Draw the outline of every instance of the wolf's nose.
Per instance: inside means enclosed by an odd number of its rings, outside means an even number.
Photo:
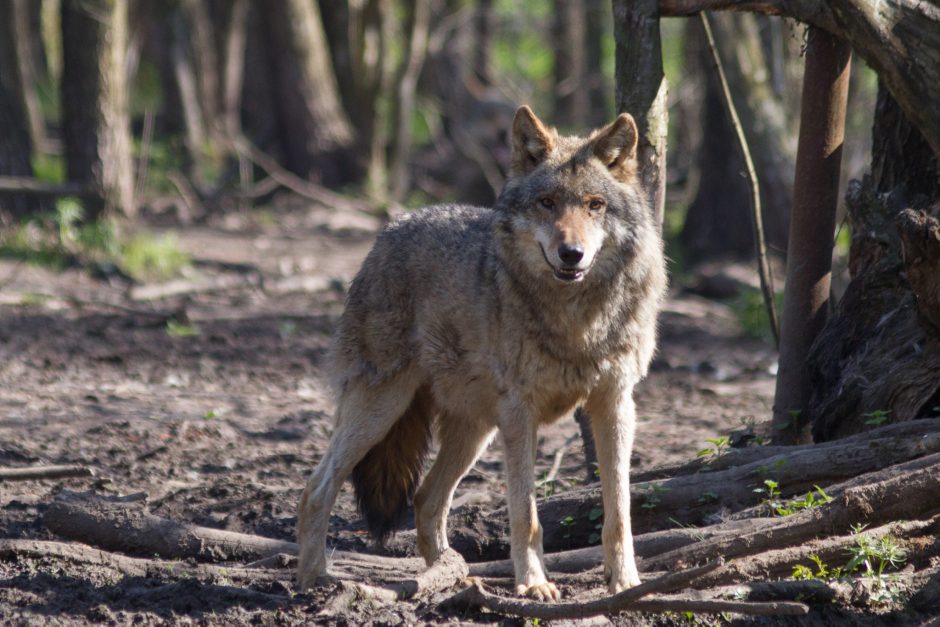
[[[559,257],[564,264],[568,266],[573,266],[579,263],[583,257],[584,253],[583,249],[580,245],[574,244],[576,245],[561,244],[558,249],[558,253]]]

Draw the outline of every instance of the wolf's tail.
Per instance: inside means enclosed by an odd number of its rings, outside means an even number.
[[[351,477],[360,511],[367,523],[370,533],[379,544],[383,544],[396,529],[402,526],[416,489],[431,440],[432,402],[428,393],[419,389],[408,408],[391,429],[382,441],[375,445],[355,467]]]

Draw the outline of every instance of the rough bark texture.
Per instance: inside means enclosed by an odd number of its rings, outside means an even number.
[[[905,114],[924,136],[934,153],[940,153],[940,109],[927,104],[940,102],[940,7],[936,3],[918,0],[831,0],[825,3],[814,0],[658,0],[659,10],[662,16],[689,16],[704,10],[735,10],[787,16],[818,27],[844,39],[879,75]]]
[[[68,177],[70,181],[89,184],[99,191],[100,198],[86,207],[86,218],[93,219],[104,212],[130,216],[134,214],[134,181],[125,66],[128,7],[126,0],[63,0],[61,7],[62,40],[64,60],[62,84],[63,134],[65,142]]]
[[[613,0],[614,33],[616,46],[616,67],[615,72],[617,111],[630,113],[636,120],[639,133],[638,154],[639,174],[650,198],[654,216],[658,225],[662,225],[665,196],[666,139],[668,127],[668,112],[667,105],[668,85],[663,73],[658,0]]]
[[[881,88],[877,104],[873,138],[872,174],[850,184],[846,200],[853,234],[849,263],[852,279],[836,311],[813,346],[809,361],[814,387],[807,411],[816,441],[836,438],[867,429],[870,423],[888,420],[896,422],[940,416],[940,333],[922,317],[905,265],[897,224],[900,218],[903,232],[908,231],[906,208],[929,208],[940,196],[940,185],[933,175],[938,166],[929,146],[907,120],[891,96]],[[914,271],[914,283],[927,299],[929,290],[920,283],[925,266],[915,261],[922,258],[912,250],[908,260]],[[931,249],[936,245],[923,241]]]
[[[29,128],[26,104],[23,98],[17,65],[13,14],[15,6],[10,2],[2,2],[0,6],[0,130],[0,176],[30,176],[32,172],[30,161],[30,138],[27,129]],[[0,227],[29,215],[37,206],[35,199],[17,194],[0,194]]]

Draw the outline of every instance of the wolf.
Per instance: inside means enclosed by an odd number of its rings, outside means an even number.
[[[645,376],[655,348],[657,317],[667,284],[662,241],[637,173],[637,126],[626,112],[586,137],[562,136],[523,105],[513,117],[510,173],[493,209],[449,205],[425,208],[394,222],[380,235],[350,288],[332,348],[338,395],[335,428],[329,447],[307,482],[300,501],[298,521],[298,582],[305,590],[326,572],[325,545],[330,511],[345,479],[351,475],[360,508],[374,537],[382,541],[400,524],[413,500],[418,551],[430,566],[448,548],[446,522],[455,487],[498,431],[505,453],[511,551],[517,593],[542,600],[558,600],[559,591],[546,577],[533,479],[538,427],[569,414],[580,404],[589,415],[596,440],[605,517],[602,532],[605,576],[611,593],[639,584],[630,523],[629,468],[635,421],[633,387]],[[440,442],[438,456],[416,491],[434,430]]]

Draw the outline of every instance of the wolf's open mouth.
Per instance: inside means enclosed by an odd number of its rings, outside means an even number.
[[[585,273],[585,270],[579,270],[575,269],[569,270],[553,268],[554,270],[554,276],[559,279],[565,281],[576,281],[582,279]]]

